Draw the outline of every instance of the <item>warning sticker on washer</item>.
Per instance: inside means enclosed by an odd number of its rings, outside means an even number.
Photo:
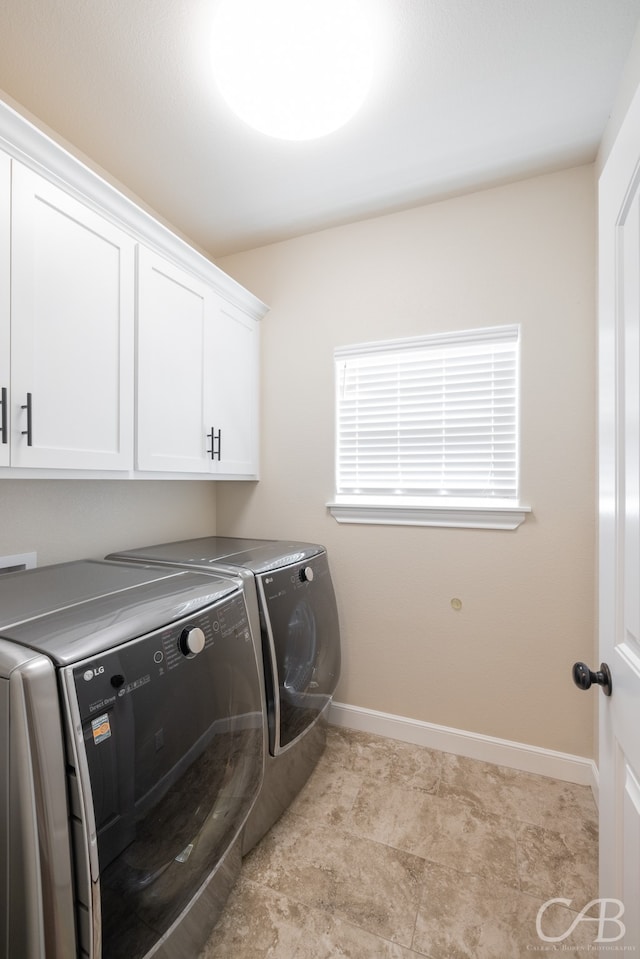
[[[94,719],[93,719],[91,724],[94,743],[98,744],[111,736],[111,731],[109,717],[106,713]]]

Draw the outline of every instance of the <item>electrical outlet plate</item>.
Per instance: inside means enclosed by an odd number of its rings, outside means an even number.
[[[37,565],[37,552],[30,552],[19,554],[9,555],[0,557],[0,575],[5,573],[21,571],[27,569],[35,568]]]

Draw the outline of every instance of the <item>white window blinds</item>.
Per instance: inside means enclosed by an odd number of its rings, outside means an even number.
[[[365,495],[511,499],[518,496],[518,417],[519,327],[511,326],[411,339],[366,344],[336,349],[337,495]]]

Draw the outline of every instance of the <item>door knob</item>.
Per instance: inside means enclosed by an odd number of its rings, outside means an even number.
[[[577,662],[573,665],[572,672],[573,682],[582,690],[587,690],[594,684],[601,686],[604,694],[610,697],[612,690],[612,677],[607,663],[601,663],[599,671],[593,672],[584,662]]]

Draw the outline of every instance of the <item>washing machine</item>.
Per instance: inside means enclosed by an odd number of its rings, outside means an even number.
[[[253,632],[261,638],[266,698],[267,735],[264,786],[244,830],[243,853],[248,852],[287,808],[308,779],[325,747],[327,712],[339,678],[341,658],[339,622],[335,595],[326,551],[323,546],[301,542],[221,537],[209,537],[139,548],[116,554],[112,558],[201,570],[242,579]]]
[[[243,828],[260,791],[263,776],[265,730],[261,654],[254,643],[241,581],[190,571],[120,563],[82,561],[0,576],[0,863],[0,956],[4,959],[170,959],[199,954],[239,873]]]

